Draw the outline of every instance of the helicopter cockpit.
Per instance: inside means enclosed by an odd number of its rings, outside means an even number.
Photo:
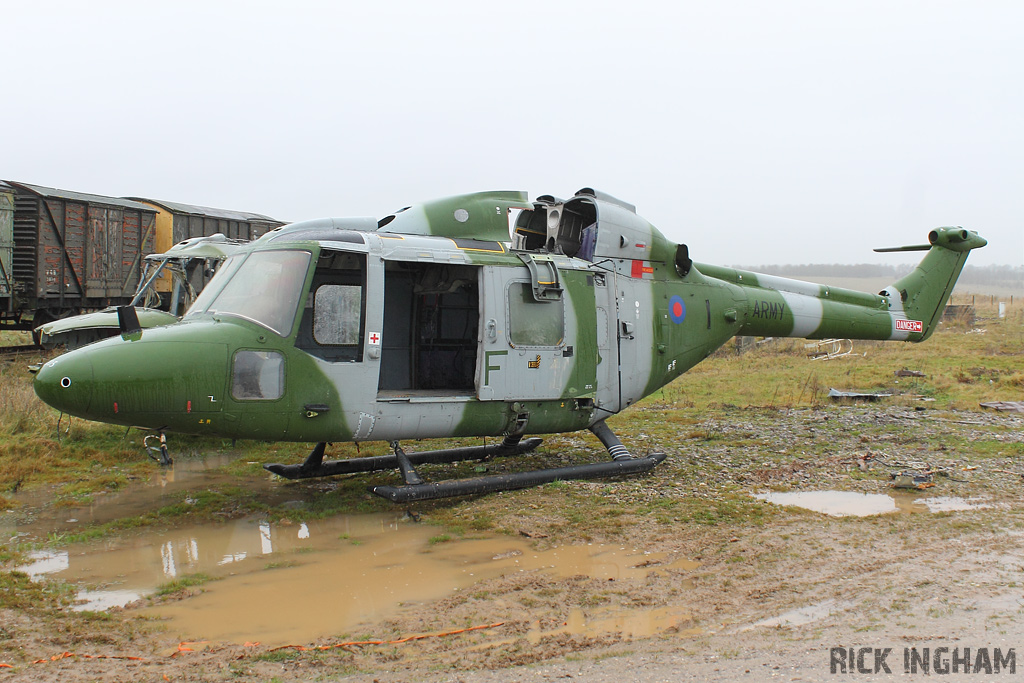
[[[206,315],[224,315],[246,319],[257,323],[282,336],[290,335],[311,256],[308,250],[272,250],[233,255],[225,263],[210,284],[203,291],[183,318],[188,321]]]

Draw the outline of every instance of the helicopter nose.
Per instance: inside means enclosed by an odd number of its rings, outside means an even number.
[[[90,405],[94,380],[93,364],[87,356],[74,352],[69,352],[44,364],[36,374],[33,384],[36,395],[47,404],[64,412],[79,416],[86,414]]]

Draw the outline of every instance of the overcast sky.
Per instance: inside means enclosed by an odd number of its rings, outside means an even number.
[[[627,200],[674,241],[687,242],[695,260],[721,264],[907,262],[913,256],[872,254],[873,247],[921,243],[933,226],[962,225],[989,239],[990,246],[972,255],[970,263],[1024,265],[1024,3],[1014,1],[791,1],[446,2],[160,1],[0,2],[0,178],[101,194],[142,196],[263,213],[288,221],[325,216],[381,215],[423,199],[483,190],[508,189],[567,197],[587,185]]]

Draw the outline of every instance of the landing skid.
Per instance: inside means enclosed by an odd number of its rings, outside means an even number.
[[[391,444],[395,455],[323,461],[326,443],[319,443],[301,465],[265,464],[264,469],[289,479],[297,479],[397,469],[401,472],[406,485],[398,486],[382,485],[369,487],[370,492],[396,503],[404,503],[527,488],[560,480],[580,480],[637,474],[649,471],[666,458],[664,454],[656,453],[643,457],[633,457],[602,420],[589,428],[601,441],[613,458],[611,462],[606,462],[431,483],[425,481],[415,469],[416,465],[427,463],[435,464],[521,455],[533,450],[543,441],[539,437],[522,440],[516,436],[506,437],[501,444],[411,453],[406,453],[396,441]]]
[[[495,475],[462,480],[412,484],[401,486],[372,486],[369,491],[393,502],[404,503],[527,488],[561,480],[582,480],[626,475],[647,472],[665,459],[665,454],[659,453],[641,458],[635,458],[628,461],[615,461],[500,475]]]
[[[401,469],[399,455],[391,455],[356,458],[342,460],[322,461],[326,443],[319,443],[302,465],[265,464],[264,469],[289,479],[299,479],[368,472]],[[481,460],[493,457],[511,456],[526,453],[536,448],[543,440],[539,438],[531,438],[509,447],[504,443],[487,446],[479,446],[421,452],[408,454],[402,453],[411,465],[452,463],[467,460]]]

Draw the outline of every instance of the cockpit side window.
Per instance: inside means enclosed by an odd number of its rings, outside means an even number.
[[[318,261],[302,320],[296,346],[310,354],[329,361],[361,361],[365,323],[365,255],[338,251],[324,251]]]
[[[205,311],[245,260],[245,254],[237,254],[228,258],[223,265],[219,268],[211,281],[205,286],[203,290],[186,313],[185,318]]]
[[[285,368],[284,357],[280,352],[272,351],[239,350],[234,357],[231,388],[232,397],[238,400],[276,400],[281,398],[284,392]]]

